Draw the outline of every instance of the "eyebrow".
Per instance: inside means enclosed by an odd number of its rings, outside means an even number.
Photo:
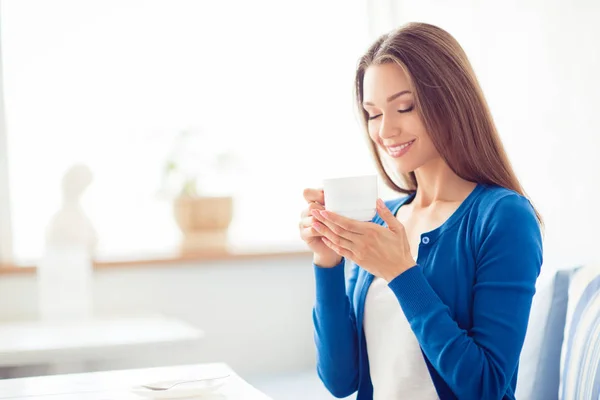
[[[408,90],[404,90],[390,96],[386,99],[388,103],[394,100],[403,95],[412,93],[412,92]],[[363,102],[363,105],[375,106],[376,105],[371,102]]]

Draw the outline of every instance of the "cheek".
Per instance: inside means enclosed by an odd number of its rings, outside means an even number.
[[[407,121],[407,130],[421,142],[421,148],[429,152],[430,149],[434,149],[433,143],[430,138],[426,130],[424,125],[419,117],[415,115],[414,117]]]
[[[427,158],[434,157],[438,155],[439,155],[433,143],[430,138],[427,134],[421,134],[420,137],[422,146],[421,146],[423,153],[423,155],[427,157]]]
[[[379,130],[375,125],[374,123],[370,123],[368,126],[368,133],[371,140],[377,143],[379,143],[380,139],[379,134]]]
[[[370,133],[369,131],[369,136],[372,141],[379,144],[379,137],[377,133],[372,131]]]

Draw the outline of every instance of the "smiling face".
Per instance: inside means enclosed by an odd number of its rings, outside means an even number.
[[[404,174],[412,172],[429,162],[440,157],[426,130],[422,120],[415,107],[414,97],[408,76],[400,66],[392,62],[369,66],[365,72],[363,83],[363,107],[368,114],[368,132],[371,139],[376,143],[381,155],[390,159],[390,165],[396,168],[397,172]]]

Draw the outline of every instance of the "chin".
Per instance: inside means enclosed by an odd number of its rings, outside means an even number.
[[[398,159],[390,158],[389,162],[394,168],[397,173],[404,174],[408,174],[415,171],[415,170],[420,166],[415,163],[408,160],[402,160]]]

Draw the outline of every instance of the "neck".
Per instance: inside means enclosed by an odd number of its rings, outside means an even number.
[[[452,171],[442,158],[437,158],[430,161],[416,170],[415,172],[418,188],[413,202],[414,206],[421,208],[425,208],[439,202],[452,202],[463,201],[474,188],[477,185],[460,177]]]

